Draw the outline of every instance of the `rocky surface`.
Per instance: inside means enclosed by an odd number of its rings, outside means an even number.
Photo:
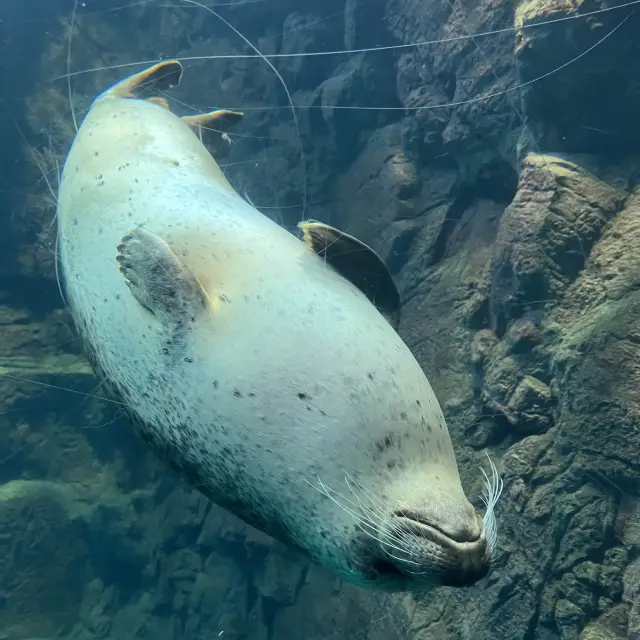
[[[0,271],[0,339],[3,346],[0,450],[0,639],[195,639],[217,637],[263,639],[543,639],[619,640],[640,638],[640,292],[639,83],[634,65],[640,41],[631,36],[639,18],[619,10],[578,19],[572,17],[605,5],[548,0],[519,3],[386,0],[374,11],[352,0],[317,4],[288,2],[228,10],[224,15],[265,53],[328,50],[448,39],[437,44],[391,51],[275,61],[296,103],[301,150],[282,84],[263,60],[193,62],[172,106],[178,110],[243,106],[248,112],[225,169],[239,191],[287,226],[299,220],[306,191],[305,214],[340,226],[378,249],[398,281],[403,299],[401,333],[425,369],[447,416],[467,493],[479,497],[486,452],[498,463],[506,485],[498,513],[502,557],[496,569],[480,584],[466,591],[439,589],[425,596],[384,597],[347,586],[215,507],[171,477],[133,437],[90,376],[61,305],[54,276],[51,198],[43,184],[30,198],[14,200],[1,221],[6,252]],[[233,32],[203,10],[132,6],[124,11],[77,16],[72,45],[86,68],[173,55],[196,56],[240,50]],[[26,149],[17,184],[38,184],[38,167],[54,172],[73,134],[65,84],[49,82],[66,68],[65,23],[47,40],[39,80],[25,109],[32,149]],[[73,77],[74,104],[80,114],[96,91],[122,74],[113,69]],[[386,111],[338,109],[355,105],[395,107]],[[250,110],[267,104],[283,108]]]

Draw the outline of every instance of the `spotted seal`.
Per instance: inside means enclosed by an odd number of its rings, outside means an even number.
[[[64,166],[58,200],[59,252],[68,304],[94,367],[128,411],[137,432],[157,453],[204,494],[255,527],[307,553],[311,558],[354,583],[389,590],[421,589],[433,584],[471,585],[490,569],[495,539],[493,508],[499,492],[497,476],[487,481],[488,507],[484,520],[464,495],[445,418],[425,375],[396,331],[400,305],[399,293],[382,261],[370,248],[349,235],[318,221],[301,222],[302,240],[264,216],[236,193],[204,144],[228,146],[223,132],[243,115],[225,110],[180,119],[157,94],[179,83],[183,70],[179,62],[167,61],[125,79],[96,98],[76,136]]]

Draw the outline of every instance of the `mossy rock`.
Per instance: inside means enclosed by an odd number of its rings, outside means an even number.
[[[0,601],[0,628],[7,640],[26,640],[37,636],[52,637],[69,631],[76,622],[83,596],[84,585],[90,578],[89,551],[77,524],[83,513],[72,488],[62,484],[47,482],[13,481],[0,488]]]

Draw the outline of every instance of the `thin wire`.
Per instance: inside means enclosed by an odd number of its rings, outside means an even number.
[[[262,54],[254,44],[236,28],[221,16],[210,8],[202,4],[196,0],[182,0],[182,2],[201,7],[209,12],[222,22],[244,41],[244,42],[254,50],[259,58],[265,61],[276,75],[285,91],[288,98],[292,114],[297,135],[301,165],[303,176],[303,196],[302,219],[304,219],[306,211],[307,191],[307,182],[306,161],[298,119],[294,103],[290,92],[282,76],[266,56]]]
[[[78,129],[77,121],[73,101],[71,83],[71,50],[73,34],[78,4],[78,0],[74,0],[73,9],[70,24],[67,52],[67,62],[66,66],[67,72],[67,83],[69,103],[74,126],[76,133]]]
[[[381,51],[399,50],[439,44],[458,42],[478,38],[536,28],[578,19],[582,19],[607,12],[630,7],[640,4],[640,0],[631,0],[625,4],[595,10],[581,14],[552,19],[521,26],[509,27],[473,34],[454,36],[442,39],[423,41],[412,43],[344,50],[337,50],[313,52],[302,52],[263,54],[228,54],[175,58],[182,62],[233,59],[254,59],[258,58],[267,59],[290,58],[343,55]],[[74,76],[101,71],[131,67],[135,66],[156,64],[164,59],[151,60],[100,67],[77,71],[70,75]],[[64,79],[66,75],[53,77],[54,81]],[[201,5],[212,12],[208,7]]]

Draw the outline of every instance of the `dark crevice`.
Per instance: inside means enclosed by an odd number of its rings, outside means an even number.
[[[448,248],[451,236],[462,216],[474,200],[474,193],[473,189],[467,187],[461,189],[459,194],[449,209],[447,216],[433,245],[432,252],[432,261],[434,264],[440,262],[444,257]]]
[[[42,280],[17,275],[13,277],[6,277],[0,278],[0,288],[6,292],[3,297],[3,302],[15,308],[24,308],[29,309],[31,320],[43,320],[52,310],[64,308],[64,304],[55,281],[43,278]]]
[[[266,628],[268,638],[274,638],[273,634],[275,619],[279,609],[277,601],[266,596],[262,598],[261,606],[262,620]]]
[[[259,597],[259,593],[253,581],[249,580],[247,581],[246,604],[246,608],[245,612],[247,616],[250,616],[255,607]]]
[[[474,189],[476,197],[489,199],[498,204],[508,205],[513,199],[517,190],[519,177],[517,171],[508,163],[504,161],[498,161],[483,167],[478,177]]]
[[[377,575],[381,577],[388,577],[392,578],[403,577],[404,575],[396,566],[385,560],[376,560],[373,564],[373,568]]]
[[[391,274],[397,274],[407,262],[408,257],[411,255],[411,248],[423,225],[417,225],[406,229],[397,235],[392,244],[386,262],[386,266]]]

